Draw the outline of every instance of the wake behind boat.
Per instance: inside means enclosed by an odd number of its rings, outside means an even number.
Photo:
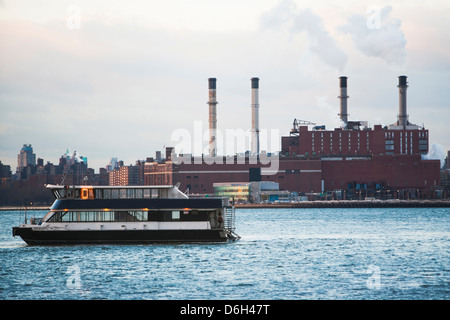
[[[17,227],[13,227],[13,236],[20,236],[28,245],[88,244],[111,243],[144,243],[177,241],[186,242],[208,241],[215,242],[221,242],[240,239],[234,231],[234,209],[228,198],[190,198],[175,186],[72,186],[46,185],[52,191],[56,198],[49,212],[41,219],[37,221],[31,220]]]

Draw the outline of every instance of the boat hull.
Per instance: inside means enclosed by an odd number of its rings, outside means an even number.
[[[38,230],[27,227],[13,227],[13,236],[20,236],[28,245],[60,245],[83,244],[139,244],[165,242],[225,242],[229,240],[233,240],[233,236],[222,229],[194,230],[59,230]]]

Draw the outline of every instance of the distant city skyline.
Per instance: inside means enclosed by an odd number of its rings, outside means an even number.
[[[32,144],[24,144],[20,150],[17,156],[17,161],[15,167],[11,165],[11,170],[13,174],[16,172],[16,169],[20,169],[29,166],[35,166],[44,165],[48,163],[54,164],[59,162],[61,158],[65,159],[66,163],[70,164],[79,163],[83,163],[89,168],[98,170],[100,168],[112,170],[117,169],[119,163],[126,165],[122,160],[118,160],[118,157],[113,157],[102,166],[98,168],[91,168],[88,162],[88,158],[80,155],[80,153],[75,150],[72,152],[67,148],[65,152],[61,154],[57,157],[53,157],[56,161],[45,159],[37,154],[33,148]],[[38,164],[40,160],[41,164]]]
[[[260,78],[260,129],[279,131],[280,137],[288,134],[294,118],[306,120],[331,128],[339,126],[339,76],[348,76],[348,106],[349,120],[368,121],[370,128],[377,124],[389,125],[398,120],[398,75],[408,76],[408,113],[410,122],[430,130],[430,151],[434,152],[433,157],[444,157],[450,149],[450,132],[447,127],[450,116],[450,47],[449,22],[450,8],[445,0],[435,0],[424,3],[379,1],[320,1],[306,4],[300,1],[261,0],[214,2],[204,0],[163,2],[159,1],[130,1],[118,4],[107,1],[75,1],[71,3],[49,0],[37,2],[1,0],[0,8],[0,160],[15,172],[18,154],[23,144],[31,144],[37,157],[55,163],[66,149],[81,151],[95,171],[106,166],[113,157],[123,160],[125,164],[134,164],[136,160],[154,156],[156,151],[164,151],[164,146],[173,146],[172,132],[183,129],[193,132],[195,122],[203,122],[203,128],[208,128],[208,78],[217,77],[217,129],[249,130],[251,126],[251,103],[250,78]],[[275,144],[270,151],[278,151],[282,148]]]

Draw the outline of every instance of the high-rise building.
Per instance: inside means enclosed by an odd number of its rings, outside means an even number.
[[[12,172],[11,174],[11,169],[9,165],[3,165],[1,161],[0,162],[0,185],[5,184],[6,184],[11,181]]]
[[[32,148],[31,144],[24,144],[18,155],[18,171],[23,168],[29,166],[35,166],[36,164],[36,156],[33,152],[33,148]]]
[[[116,186],[122,186],[139,185],[143,184],[143,170],[142,173],[142,177],[140,177],[140,166],[136,165],[137,166],[125,166],[123,165],[119,168],[108,172],[109,174],[109,185]]]

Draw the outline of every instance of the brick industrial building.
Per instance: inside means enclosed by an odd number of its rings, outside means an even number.
[[[440,160],[423,160],[422,155],[428,154],[429,144],[429,130],[409,122],[406,110],[406,95],[407,85],[406,76],[399,76],[399,110],[397,122],[385,127],[376,124],[373,128],[368,127],[366,121],[349,121],[347,113],[347,77],[340,77],[340,111],[341,127],[330,130],[306,121],[296,120],[289,135],[281,138],[281,150],[277,158],[278,162],[276,173],[267,162],[260,161],[262,156],[259,149],[259,100],[258,96],[259,78],[251,78],[252,138],[252,150],[244,157],[217,157],[215,141],[216,120],[216,83],[214,78],[209,79],[210,131],[210,157],[215,157],[215,163],[208,162],[206,157],[184,157],[182,162],[171,148],[166,149],[166,161],[161,163],[145,163],[144,184],[180,184],[180,188],[194,194],[213,194],[213,183],[256,181],[270,181],[279,183],[279,189],[309,195],[313,198],[319,195],[330,194],[348,199],[372,197],[381,198],[431,198],[435,189],[440,183]]]

